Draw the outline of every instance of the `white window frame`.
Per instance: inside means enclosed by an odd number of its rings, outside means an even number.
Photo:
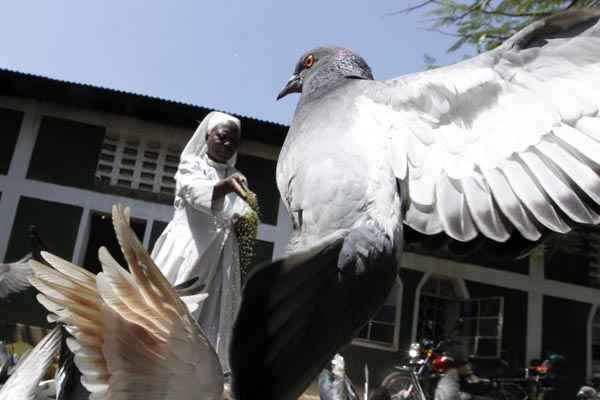
[[[499,358],[501,355],[503,339],[504,306],[504,297],[500,296],[490,296],[492,297],[469,299],[462,300],[462,302],[478,302],[477,313],[476,317],[461,318],[465,321],[476,321],[476,335],[472,336],[458,336],[458,339],[470,339],[474,340],[473,354],[468,355],[482,359],[492,359]],[[495,339],[497,343],[496,353],[495,356],[483,356],[477,355],[480,339]],[[494,299],[499,300],[499,312],[497,316],[481,316],[481,301],[488,301]],[[480,321],[485,320],[492,320],[498,320],[497,336],[480,335]]]
[[[395,305],[395,318],[394,322],[370,320],[367,323],[367,328],[369,333],[372,324],[384,324],[389,326],[394,325],[393,341],[391,343],[365,338],[355,337],[352,341],[352,345],[374,349],[382,350],[392,352],[397,352],[399,349],[399,337],[402,313],[403,284],[399,277],[396,277],[395,285],[397,285],[397,293]]]

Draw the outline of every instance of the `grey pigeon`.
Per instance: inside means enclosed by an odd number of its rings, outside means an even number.
[[[331,362],[331,369],[327,368],[324,369],[319,376],[319,384],[320,400],[358,400],[358,396],[354,387],[354,386],[345,372],[345,360],[341,355],[336,354]]]
[[[322,47],[306,52],[297,62],[294,73],[279,98],[295,91],[302,94],[277,164],[277,183],[284,203],[290,213],[294,227],[287,257],[257,268],[246,283],[235,327],[231,353],[234,390],[239,400],[254,399],[296,399],[339,348],[349,342],[383,302],[394,281],[402,244],[404,224],[425,235],[444,233],[458,242],[467,242],[483,236],[497,242],[507,242],[512,235],[535,241],[548,232],[568,233],[571,224],[597,224],[600,220],[600,117],[600,32],[598,11],[575,10],[536,21],[496,49],[451,66],[384,81],[375,81],[365,60],[346,48]]]

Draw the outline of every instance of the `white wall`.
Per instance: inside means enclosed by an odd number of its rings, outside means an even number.
[[[77,109],[51,103],[46,103],[25,99],[18,99],[0,96],[0,106],[26,112],[18,137],[9,171],[6,176],[0,175],[0,191],[2,195],[0,202],[0,216],[3,227],[0,231],[0,260],[4,259],[7,249],[14,217],[16,213],[19,196],[25,196],[83,207],[82,215],[73,256],[73,262],[81,263],[85,255],[90,221],[90,214],[95,211],[110,213],[113,204],[122,203],[130,206],[132,210],[132,217],[143,219],[147,222],[143,243],[148,246],[152,224],[155,220],[167,222],[171,219],[173,212],[172,206],[134,199],[127,197],[97,192],[26,179],[29,162],[36,140],[41,119],[45,115],[103,126],[110,132],[149,136],[156,138],[178,136],[185,142],[194,132],[178,128],[111,114]],[[274,257],[282,256],[291,230],[289,218],[285,209],[280,201],[278,212],[278,226],[263,224],[259,226],[258,235],[259,239],[274,243]],[[278,153],[277,147],[247,140],[241,143],[240,153],[276,160]]]

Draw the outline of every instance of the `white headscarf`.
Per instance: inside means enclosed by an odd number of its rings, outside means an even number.
[[[240,131],[241,129],[241,124],[239,119],[230,115],[216,111],[212,111],[202,121],[185,147],[181,154],[179,167],[175,177],[176,180],[181,179],[183,171],[198,170],[200,166],[200,163],[204,163],[207,156],[208,147],[206,141],[207,134],[216,126],[223,123],[231,122],[235,124]],[[237,158],[237,150],[232,157],[223,164],[234,168]]]

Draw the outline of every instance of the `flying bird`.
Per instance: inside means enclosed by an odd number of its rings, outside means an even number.
[[[58,352],[62,338],[61,328],[57,326],[53,329],[26,355],[20,360],[12,374],[0,390],[0,400],[30,400],[43,399],[47,398],[44,392],[47,392],[51,385],[49,382],[41,382],[48,368],[54,360]]]
[[[29,235],[31,251],[19,260],[11,263],[0,263],[0,299],[5,298],[12,294],[24,291],[30,287],[29,278],[33,274],[29,264],[29,260],[34,259],[41,262],[39,253],[47,248],[34,225],[29,227]]]
[[[457,64],[390,80],[376,81],[367,62],[349,49],[330,46],[313,49],[300,56],[292,76],[277,98],[296,92],[301,93],[293,120],[278,159],[276,180],[282,199],[292,219],[293,230],[287,257],[256,270],[247,281],[235,327],[231,353],[234,390],[240,400],[255,398],[284,400],[297,398],[342,344],[346,345],[382,304],[393,282],[402,248],[404,224],[425,235],[443,233],[462,243],[481,237],[501,243],[516,235],[533,242],[550,232],[567,233],[573,224],[596,225],[600,220],[600,115],[600,11],[578,9],[538,20],[513,36],[500,47]]]
[[[0,298],[5,298],[14,293],[20,292],[30,287],[28,279],[32,274],[32,271],[29,265],[29,260],[32,259],[32,254],[29,253],[17,261],[10,263],[0,263]]]
[[[104,247],[98,251],[103,270],[97,275],[49,253],[41,252],[42,257],[52,268],[35,261],[31,262],[35,276],[29,280],[39,290],[38,301],[51,312],[50,320],[65,324],[72,337],[67,339],[68,346],[75,355],[74,360],[82,375],[81,382],[91,394],[90,398],[109,398],[113,400],[139,399],[156,400],[168,398],[177,400],[200,399],[214,400],[223,398],[223,374],[216,352],[189,312],[207,296],[199,293],[181,298],[160,272],[129,226],[129,210],[116,205],[113,209],[113,222],[115,230],[131,274],[116,262]]]

